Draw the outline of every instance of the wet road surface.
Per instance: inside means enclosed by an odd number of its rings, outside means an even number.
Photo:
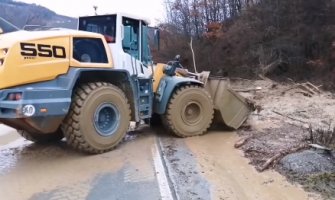
[[[21,138],[10,128],[0,125],[0,199],[13,200],[26,199],[30,200],[93,199],[101,200],[126,199],[165,200],[176,199],[180,200],[197,199],[281,199],[315,199],[315,196],[307,193],[297,186],[293,186],[287,182],[277,173],[269,171],[261,174],[256,172],[252,166],[248,165],[248,160],[243,157],[241,152],[232,147],[237,139],[236,133],[212,131],[205,136],[183,139],[174,137],[163,132],[161,128],[156,130],[145,127],[128,134],[124,142],[111,152],[99,155],[85,155],[77,152],[67,147],[64,141],[55,144],[41,145],[36,145]]]

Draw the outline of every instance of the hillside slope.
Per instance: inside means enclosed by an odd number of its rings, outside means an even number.
[[[325,89],[335,89],[335,0],[276,0],[217,0],[213,1],[205,0],[191,1],[196,3],[186,3],[190,1],[170,0],[168,6],[169,16],[167,24],[161,24],[161,42],[162,46],[158,56],[164,60],[168,60],[174,57],[177,51],[181,55],[183,66],[193,66],[192,52],[189,47],[190,40],[193,36],[193,46],[198,70],[211,71],[213,75],[249,78],[268,77],[273,79],[286,81],[286,76],[296,81],[311,81],[320,85],[324,85]]]
[[[34,4],[28,4],[16,1],[10,0],[0,0],[0,17],[1,17],[9,21],[18,27],[22,28],[26,25],[39,25],[44,26],[59,27],[75,29],[77,25],[77,19],[65,16],[60,15],[44,7]]]

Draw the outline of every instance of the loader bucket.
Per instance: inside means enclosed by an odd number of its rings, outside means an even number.
[[[210,94],[213,100],[215,112],[216,114],[213,121],[220,121],[229,127],[236,129],[240,127],[250,114],[251,110],[248,103],[244,97],[233,91],[230,87],[229,79],[209,77],[206,83],[205,88]]]

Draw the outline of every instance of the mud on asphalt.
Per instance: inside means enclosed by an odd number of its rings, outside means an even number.
[[[228,132],[211,130],[207,135],[183,139],[168,134],[161,130],[154,130],[147,128],[131,131],[124,140],[115,150],[99,155],[91,156],[83,155],[68,148],[63,141],[54,145],[36,145],[26,141],[22,141],[13,147],[6,145],[0,149],[0,180],[0,194],[7,199],[57,199],[90,199],[106,197],[110,199],[135,199],[160,199],[160,189],[157,184],[157,173],[153,164],[152,148],[158,146],[163,165],[172,194],[173,199],[272,199],[276,200],[289,199],[318,199],[303,191],[297,186],[288,183],[277,174],[269,170],[263,173],[257,173],[247,160],[242,157],[242,152],[233,148],[234,144],[238,139],[235,132]],[[308,128],[330,128],[331,120],[335,118],[335,101],[332,94],[325,92],[317,96],[307,97],[297,93],[293,90],[287,91],[291,86],[263,81],[233,83],[237,87],[244,88],[253,86],[262,87],[261,91],[242,94],[254,100],[263,107],[260,111],[252,113],[248,120],[238,132],[239,137],[251,137],[241,148],[245,155],[256,168],[263,165],[266,161],[278,153],[295,147],[299,145],[312,143]],[[289,180],[303,184],[307,190],[322,193],[325,199],[330,199],[334,196],[334,161],[332,155],[312,148],[307,148],[286,156],[273,163],[270,167],[285,175]]]

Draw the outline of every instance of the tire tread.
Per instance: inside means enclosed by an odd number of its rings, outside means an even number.
[[[81,112],[85,101],[89,96],[89,94],[98,88],[102,87],[109,86],[113,87],[118,90],[125,100],[129,111],[129,119],[130,117],[130,106],[127,99],[124,94],[120,89],[113,85],[109,83],[103,82],[93,82],[87,83],[82,85],[78,87],[74,93],[73,102],[69,112],[67,116],[62,125],[64,134],[66,138],[68,145],[80,151],[87,153],[94,154],[98,154],[106,152],[114,149],[117,145],[107,149],[99,150],[93,147],[87,142],[85,141],[84,137],[81,133],[79,121]]]
[[[177,136],[182,138],[189,137],[197,136],[205,134],[208,129],[210,126],[214,116],[214,109],[211,115],[210,123],[199,132],[201,133],[192,135],[191,136],[178,131],[174,124],[173,123],[173,117],[172,111],[173,107],[176,103],[178,96],[182,94],[184,90],[192,89],[193,88],[198,90],[202,90],[211,101],[212,106],[213,104],[211,97],[208,92],[201,87],[196,85],[186,85],[188,86],[183,86],[177,89],[173,95],[168,105],[167,109],[166,114],[162,115],[163,119],[162,121],[164,126],[171,132]]]

